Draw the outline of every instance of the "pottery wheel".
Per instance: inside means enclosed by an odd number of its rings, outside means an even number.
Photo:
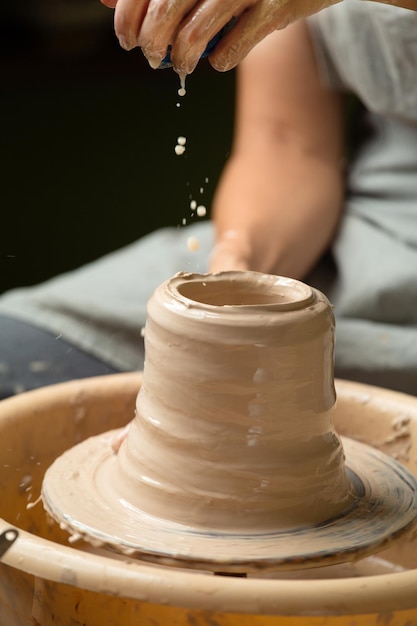
[[[226,572],[247,572],[265,569],[298,569],[332,564],[357,559],[385,548],[417,520],[417,485],[415,479],[400,463],[370,446],[342,437],[346,458],[346,466],[354,494],[353,504],[338,517],[313,526],[282,529],[271,531],[237,533],[195,528],[152,516],[120,498],[111,488],[111,476],[117,462],[117,456],[110,447],[117,430],[89,439],[66,452],[54,462],[45,474],[42,495],[46,510],[67,531],[88,541],[140,559],[168,565]]]

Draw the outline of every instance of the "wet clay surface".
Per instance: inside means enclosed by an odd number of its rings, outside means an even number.
[[[158,288],[149,303],[145,334],[146,356],[143,385],[137,399],[135,420],[117,456],[111,451],[113,433],[85,442],[65,454],[47,473],[42,493],[47,511],[74,535],[133,555],[167,564],[225,571],[254,571],[267,568],[298,568],[347,560],[375,551],[413,523],[417,506],[414,480],[405,469],[371,449],[346,440],[344,448],[333,427],[335,396],[333,377],[334,320],[330,304],[321,293],[298,281],[248,272],[227,272],[214,275],[178,275]]]

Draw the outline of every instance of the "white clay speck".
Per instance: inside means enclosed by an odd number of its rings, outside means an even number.
[[[186,137],[182,136],[179,136],[177,139],[177,144],[184,146],[185,146],[186,142]]]
[[[187,247],[188,251],[193,252],[197,251],[198,250],[200,246],[199,242],[197,238],[193,236],[190,236],[187,241]]]
[[[204,192],[204,187],[200,187],[200,194],[203,194]]]
[[[197,207],[197,202],[194,200],[193,199],[190,203],[190,209],[193,211],[195,211]]]
[[[185,146],[183,145],[177,144],[174,149],[176,154],[179,155],[180,155],[184,154],[185,150]]]
[[[203,205],[201,205],[197,207],[196,212],[199,217],[203,217],[206,216],[207,211],[205,206]]]

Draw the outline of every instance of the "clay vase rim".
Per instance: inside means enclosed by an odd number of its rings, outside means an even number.
[[[221,310],[222,314],[241,312],[254,310],[275,311],[295,311],[305,308],[316,300],[314,291],[308,284],[290,278],[251,271],[225,271],[205,274],[180,272],[161,286],[177,301],[182,302],[188,307],[210,310]],[[211,300],[213,296],[213,288],[217,287],[225,283],[229,291],[230,303],[226,302],[220,305]],[[235,292],[243,299],[249,295],[248,301],[235,302],[232,296]],[[203,287],[198,293],[198,287]]]

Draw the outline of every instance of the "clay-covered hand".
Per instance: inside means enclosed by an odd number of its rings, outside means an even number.
[[[236,22],[231,30],[225,34],[209,57],[210,62],[216,70],[225,71],[235,67],[255,45],[275,30],[281,29],[298,19],[306,17],[341,0],[202,0],[198,1],[194,0],[101,0],[104,4],[115,9],[115,30],[122,47],[129,50],[137,46],[141,47],[151,66],[158,67],[166,55],[168,46],[172,46],[171,58],[176,72],[188,74],[194,70],[209,41],[226,25],[234,18]]]

